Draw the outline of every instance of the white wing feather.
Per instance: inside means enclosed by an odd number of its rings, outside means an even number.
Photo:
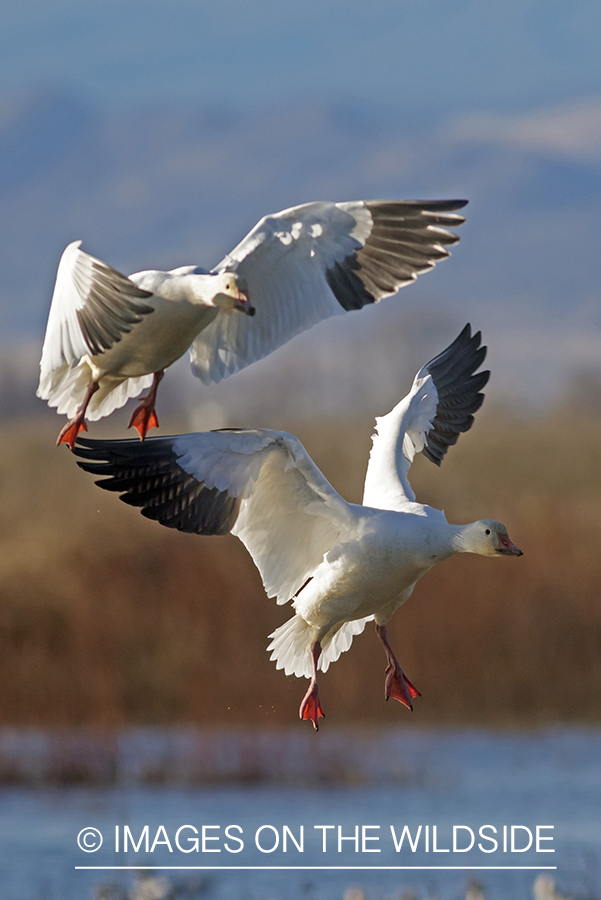
[[[60,259],[49,315],[40,364],[40,381],[37,394],[43,399],[53,400],[65,377],[68,369],[87,356],[108,348],[145,315],[153,309],[142,301],[151,294],[147,291],[141,290],[129,279],[111,267],[81,250],[81,241],[75,241],[67,246]]]
[[[86,256],[80,252],[81,241],[76,241],[67,246],[60,259],[50,310],[40,364],[41,371],[39,396],[47,399],[47,385],[54,371],[77,362],[89,352],[77,318],[77,310],[83,308],[86,298],[80,291],[74,277],[76,271],[80,272],[80,284],[87,285],[91,280],[91,266],[86,265]]]
[[[351,508],[332,487],[312,461],[296,437],[282,432],[259,430],[255,431],[222,431],[181,436],[172,445],[180,467],[208,488],[215,488],[241,500],[239,515],[232,530],[245,544],[260,572],[266,592],[280,604],[289,601],[310,577],[339,537],[352,533],[354,518]]]
[[[469,322],[456,339],[441,353],[432,359],[417,373],[410,392],[389,414],[376,420],[376,428],[366,477],[363,503],[372,507],[401,510],[416,499],[407,478],[409,468],[416,453],[422,452],[435,464],[440,465],[447,449],[457,441],[460,434],[468,430],[473,424],[474,414],[481,406],[484,396],[481,390],[487,382],[490,374],[487,370],[476,372],[486,356],[486,347],[481,345],[481,333],[472,334]]]
[[[291,338],[324,319],[345,313],[332,292],[325,277],[326,269],[362,245],[352,234],[369,230],[371,217],[362,203],[342,204],[314,202],[264,217],[233,251],[213,271],[234,271],[246,280],[249,298],[255,305],[256,315],[252,318],[220,312],[213,322],[195,339],[191,349],[191,360],[194,373],[206,384],[220,380],[269,354]],[[343,207],[352,207],[353,215]]]
[[[436,414],[439,394],[425,366],[416,376],[410,391],[386,416],[376,418],[376,427],[366,475],[363,500],[364,505],[382,509],[401,510],[416,499],[408,480],[408,472],[415,455],[423,449],[426,435]]]

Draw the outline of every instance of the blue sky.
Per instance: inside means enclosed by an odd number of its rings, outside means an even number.
[[[476,0],[331,0],[221,0],[214,2],[183,0],[24,0],[3,10],[0,32],[0,97],[47,84],[68,87],[107,104],[162,101],[262,106],[309,98],[355,98],[403,108],[439,112],[469,109],[516,110],[598,93],[601,82],[601,54],[597,51],[601,28],[601,4],[596,0],[506,0],[492,4]]]
[[[601,213],[601,3],[597,0],[369,0],[33,0],[21,0],[0,13],[0,343],[12,334],[41,336],[60,252],[69,241],[83,237],[86,248],[124,271],[198,263],[212,266],[264,213],[315,198],[466,196],[470,201],[460,246],[450,262],[409,289],[389,309],[438,299],[445,311],[457,304],[457,329],[471,316],[498,348],[497,384],[509,372],[514,382],[535,381],[545,390],[586,369],[597,371],[601,342],[599,224]]]

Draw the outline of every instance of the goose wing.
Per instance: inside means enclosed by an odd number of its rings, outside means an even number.
[[[354,519],[350,506],[339,496],[312,461],[297,438],[289,434],[267,430],[226,429],[217,431],[144,440],[98,441],[80,438],[74,452],[84,459],[79,464],[85,471],[107,477],[95,483],[107,490],[122,492],[122,501],[142,508],[142,514],[168,527],[192,533],[208,535],[234,533],[244,542],[260,572],[267,593],[282,604],[291,599],[311,576],[338,539],[353,532]]]
[[[490,371],[476,372],[484,360],[487,348],[481,345],[481,333],[472,334],[469,322],[452,344],[429,362],[418,372],[408,395],[387,415],[376,419],[376,428],[366,477],[363,501],[365,505],[388,509],[401,509],[416,498],[408,480],[408,471],[416,453],[421,452],[439,467],[449,447],[457,442],[459,435],[472,427],[475,413],[481,406],[485,395],[481,391],[489,379]]]
[[[47,400],[52,390],[56,375],[88,355],[94,355],[108,349],[146,315],[153,311],[153,307],[142,301],[152,293],[140,289],[128,278],[106,264],[81,250],[81,240],[69,244],[60,259],[49,315],[40,366],[40,383],[37,395]]]
[[[217,382],[269,354],[290,339],[325,318],[361,308],[394,293],[450,254],[446,247],[460,240],[448,227],[461,225],[466,220],[454,212],[468,201],[397,201],[315,202],[291,208],[263,218],[213,272],[232,271],[245,280],[250,300],[257,312],[253,319],[223,312],[195,339],[191,349],[192,370],[205,383]]]

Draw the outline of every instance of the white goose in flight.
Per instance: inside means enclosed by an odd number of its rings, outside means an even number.
[[[318,669],[325,672],[372,618],[387,657],[385,692],[410,708],[418,691],[405,676],[389,644],[386,625],[397,608],[408,599],[421,575],[456,552],[472,552],[487,556],[522,555],[500,523],[488,519],[460,526],[449,524],[443,512],[417,502],[406,475],[417,451],[439,466],[448,447],[472,426],[474,412],[480,407],[489,371],[476,372],[487,351],[467,325],[456,340],[418,372],[408,395],[386,416],[377,419],[362,505],[347,503],[330,485],[294,435],[270,430],[231,429],[138,441],[95,441],[80,438],[75,449],[84,470],[107,478],[96,483],[104,489],[122,492],[121,500],[141,508],[145,516],[182,531],[208,535],[233,533],[243,541],[259,570],[267,593],[281,605],[293,599],[295,614],[271,635],[271,659],[288,674],[312,679],[300,708],[300,717],[311,719],[316,729],[322,712],[318,691]]]
[[[312,202],[267,216],[210,272],[191,265],[166,272],[151,270],[126,276],[81,250],[80,240],[68,245],[60,260],[41,357],[38,396],[70,418],[56,441],[72,447],[79,432],[86,429],[85,418],[95,420],[109,414],[150,386],[150,391],[129,420],[143,440],[149,428],[158,424],[154,410],[157,388],[165,370],[190,348],[193,373],[206,384],[219,381],[262,358],[324,318],[358,309],[392,294],[450,254],[446,247],[460,239],[446,227],[461,225],[465,218],[455,213],[466,201],[360,201],[339,203]]]

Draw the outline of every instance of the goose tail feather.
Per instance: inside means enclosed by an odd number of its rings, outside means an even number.
[[[270,659],[276,663],[276,668],[284,670],[286,675],[294,675],[298,677],[312,678],[312,663],[311,646],[316,634],[316,629],[304,620],[300,615],[296,614],[286,622],[269,635],[271,642],[266,649],[271,653]],[[331,630],[323,639],[321,643],[322,650],[317,667],[325,673],[331,663],[335,662],[341,654],[350,648],[354,636],[364,630],[366,622],[374,617],[347,622]]]

